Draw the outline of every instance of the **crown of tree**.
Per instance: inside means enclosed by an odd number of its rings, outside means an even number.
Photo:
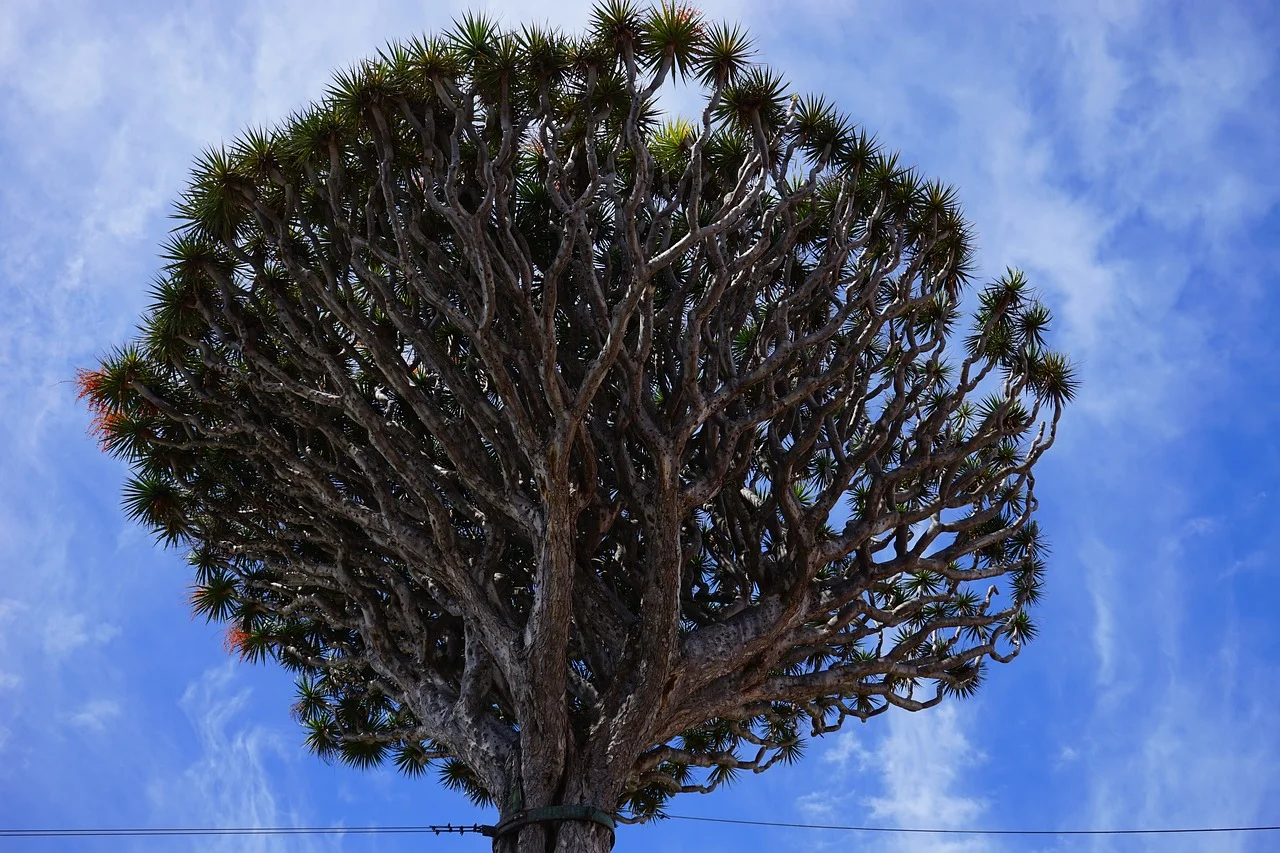
[[[791,96],[780,75],[753,63],[748,36],[686,7],[612,1],[597,7],[581,36],[467,15],[445,34],[398,43],[337,76],[323,98],[271,130],[251,130],[198,160],[137,338],[79,377],[104,447],[132,467],[124,506],[169,544],[189,547],[195,612],[228,624],[227,646],[248,660],[272,660],[298,674],[297,716],[315,753],[365,767],[389,760],[411,776],[435,767],[444,783],[503,813],[567,803],[598,806],[628,821],[654,816],[675,793],[703,791],[800,756],[805,739],[898,708],[916,711],[977,690],[987,661],[1009,661],[1036,632],[1027,610],[1040,596],[1046,547],[1036,523],[1033,473],[1076,386],[1068,360],[1045,347],[1050,316],[1018,271],[973,290],[973,239],[953,189],[904,166],[825,98]],[[497,842],[512,849],[607,849],[607,831],[591,823],[534,824]],[[701,114],[664,121],[657,98],[675,80],[702,94]]]

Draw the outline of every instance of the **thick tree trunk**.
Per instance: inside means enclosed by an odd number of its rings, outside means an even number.
[[[554,771],[523,775],[519,796],[509,796],[500,807],[499,822],[506,821],[522,813],[528,815],[531,810],[561,808],[558,815],[569,818],[528,823],[494,841],[494,853],[567,853],[572,850],[587,853],[607,853],[613,848],[613,833],[609,828],[582,815],[583,809],[611,813],[619,798],[622,781],[608,778],[607,763],[584,761],[581,754],[571,750],[564,765]],[[534,792],[528,782],[531,776],[540,779],[551,778],[558,781],[549,789]],[[576,808],[578,816],[572,815]]]
[[[494,840],[493,853],[609,853],[613,846],[613,834],[606,828],[598,824],[578,821],[564,821],[528,825],[502,838]]]

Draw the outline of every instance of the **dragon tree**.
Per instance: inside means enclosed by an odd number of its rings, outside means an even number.
[[[244,659],[274,662],[297,674],[296,716],[314,753],[364,767],[388,760],[411,776],[428,772],[498,812],[495,851],[608,851],[616,825],[658,816],[671,798],[799,759],[806,740],[896,709],[918,712],[977,690],[990,662],[1011,661],[1037,632],[1028,612],[1041,594],[1047,545],[1037,525],[1034,472],[1076,387],[1070,362],[1046,343],[1051,316],[1019,271],[978,284],[973,234],[952,188],[907,167],[824,97],[792,95],[780,75],[755,62],[748,35],[685,6],[609,0],[579,35],[466,15],[447,32],[396,43],[336,76],[322,98],[272,128],[251,130],[198,158],[137,335],[78,378],[104,448],[129,465],[125,509],[190,556],[194,611],[227,624],[227,644]],[[687,118],[664,114],[676,86],[689,109]]]

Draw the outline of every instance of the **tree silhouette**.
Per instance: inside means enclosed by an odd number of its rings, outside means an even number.
[[[674,4],[651,9],[616,0],[598,6],[582,36],[464,16],[447,34],[395,44],[336,77],[324,98],[271,130],[252,130],[199,158],[137,338],[79,377],[104,447],[132,466],[124,505],[167,543],[190,547],[196,612],[229,624],[228,645],[247,660],[273,660],[298,674],[297,716],[313,751],[362,767],[389,760],[411,776],[435,767],[444,783],[512,818],[554,805],[584,808],[521,826],[494,841],[500,850],[608,850],[607,813],[627,822],[654,816],[675,793],[709,791],[737,776],[800,758],[805,739],[898,708],[916,711],[977,690],[987,661],[1009,661],[1036,632],[1026,610],[1039,598],[1046,548],[1036,523],[1033,471],[1076,385],[1066,358],[1045,348],[1050,316],[1016,270],[968,295],[974,242],[952,189],[903,166],[824,98],[791,96],[779,75],[753,63],[746,33]],[[702,94],[701,115],[662,122],[656,98],[676,79]]]

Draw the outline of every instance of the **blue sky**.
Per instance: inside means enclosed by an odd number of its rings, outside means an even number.
[[[996,668],[978,698],[917,715],[887,715],[812,745],[802,765],[743,781],[730,790],[675,801],[674,813],[798,821],[963,828],[1209,825],[1280,822],[1280,591],[1275,553],[1280,541],[1280,290],[1280,74],[1280,19],[1268,4],[1104,0],[1041,4],[968,0],[911,3],[726,0],[702,8],[747,23],[766,58],[801,91],[823,91],[924,171],[957,184],[979,235],[985,271],[1023,266],[1058,313],[1057,343],[1078,358],[1085,386],[1038,478],[1043,522],[1055,544],[1040,637],[1014,665]],[[194,154],[249,124],[270,122],[321,93],[330,71],[395,38],[441,27],[465,5],[416,2],[208,2],[140,3],[7,0],[0,8],[0,520],[0,826],[422,823],[487,819],[433,783],[327,766],[303,753],[301,732],[286,717],[291,687],[286,674],[229,660],[217,630],[189,617],[181,555],[160,551],[118,511],[121,466],[98,453],[68,379],[109,345],[125,338],[143,307],[169,208]],[[622,831],[616,849],[940,851],[1258,851],[1274,849],[1276,836],[1140,839],[932,839],[722,827],[674,822]],[[24,842],[7,850],[364,851],[375,843],[354,839]],[[536,18],[575,27],[584,15],[574,3],[506,0],[489,5],[511,23]],[[376,849],[486,850],[482,838],[393,838]]]

